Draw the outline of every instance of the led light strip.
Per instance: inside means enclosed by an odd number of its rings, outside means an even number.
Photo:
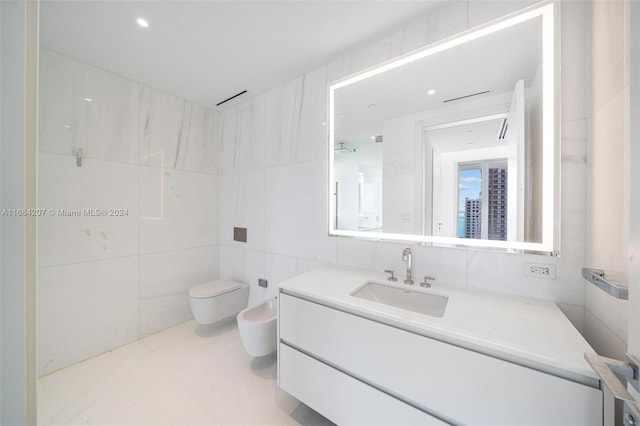
[[[554,215],[555,181],[555,96],[554,1],[547,3],[493,24],[489,24],[435,44],[426,47],[333,83],[329,87],[329,114],[330,120],[328,132],[329,140],[329,176],[332,181],[334,174],[334,160],[333,155],[335,140],[333,117],[335,112],[334,100],[336,90],[401,66],[446,50],[538,17],[542,17],[543,27],[542,53],[543,57],[542,75],[543,81],[543,140],[542,197],[542,243],[465,239],[450,237],[443,237],[388,233],[374,234],[358,231],[345,231],[335,229],[335,199],[333,182],[329,182],[329,235],[360,237],[369,239],[425,242],[478,247],[485,247],[553,253],[555,228]]]

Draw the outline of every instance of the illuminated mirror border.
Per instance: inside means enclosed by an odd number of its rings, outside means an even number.
[[[558,255],[557,247],[559,243],[559,228],[555,214],[559,215],[558,182],[556,170],[557,109],[556,104],[556,53],[555,44],[556,22],[555,16],[557,7],[553,0],[527,8],[499,20],[466,31],[458,35],[430,45],[333,83],[329,85],[328,113],[329,117],[328,129],[329,147],[328,157],[329,161],[328,213],[329,235],[351,237],[370,240],[441,244],[449,246],[455,246],[500,249],[511,251],[540,253]],[[341,88],[365,79],[485,36],[538,17],[542,17],[542,83],[543,104],[542,179],[542,243],[526,242],[486,240],[390,233],[385,232],[373,234],[368,232],[339,230],[335,226],[335,199],[333,195],[335,138],[333,125],[335,91]]]

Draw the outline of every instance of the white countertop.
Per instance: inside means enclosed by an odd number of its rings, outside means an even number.
[[[591,347],[554,303],[523,297],[490,293],[457,287],[433,284],[431,288],[422,288],[418,285],[407,286],[401,281],[390,283],[383,272],[336,267],[329,267],[314,270],[282,282],[279,286],[281,291],[439,340],[594,387],[600,385],[596,375],[584,359],[584,353],[595,353]],[[354,297],[349,294],[368,281],[448,296],[449,300],[443,317],[438,318]]]

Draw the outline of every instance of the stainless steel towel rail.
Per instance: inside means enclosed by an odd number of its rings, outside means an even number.
[[[610,390],[614,398],[623,401],[623,413],[622,424],[625,426],[638,426],[640,423],[640,410],[636,401],[625,385],[616,376],[616,374],[623,377],[636,391],[640,390],[640,362],[636,357],[629,353],[625,354],[625,360],[621,361],[609,358],[592,353],[588,353],[583,356],[602,381],[602,385]]]
[[[611,281],[605,278],[605,271],[598,269],[586,268],[582,268],[582,276],[588,281],[592,283],[605,292],[616,298],[624,300],[628,300],[628,287]]]

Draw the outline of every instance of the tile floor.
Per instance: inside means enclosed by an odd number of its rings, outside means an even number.
[[[213,325],[203,326],[191,321],[114,350],[47,375],[38,380],[38,425],[72,425],[81,424],[104,425],[332,425],[328,420],[276,387],[276,356],[253,358],[244,352],[234,317]]]

